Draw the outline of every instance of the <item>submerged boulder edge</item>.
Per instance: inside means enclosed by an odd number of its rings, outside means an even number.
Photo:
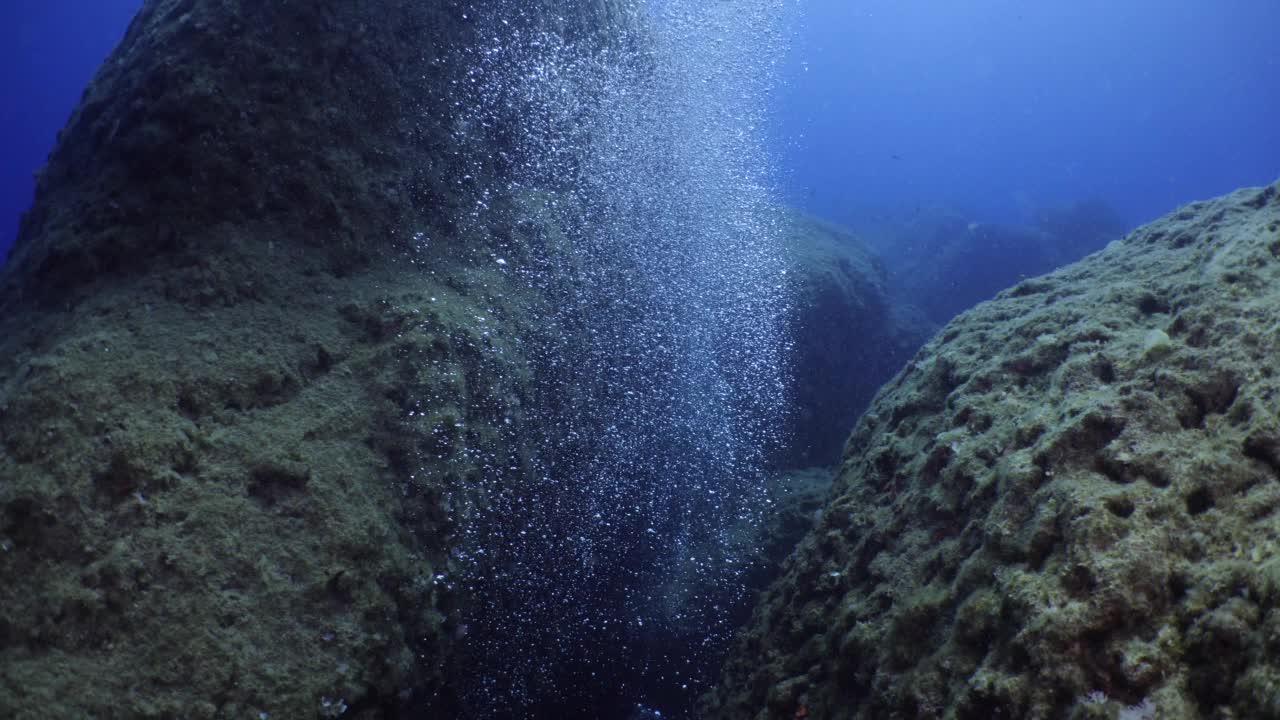
[[[452,713],[448,664],[460,636],[462,599],[449,546],[455,523],[486,501],[479,478],[487,461],[523,462],[518,438],[531,392],[524,341],[537,331],[546,302],[488,261],[492,238],[456,222],[471,190],[455,182],[469,149],[451,133],[450,79],[464,70],[470,3],[378,0],[362,3],[260,3],[243,0],[148,0],[87,89],[37,182],[36,197],[0,277],[0,577],[14,579],[0,588],[0,715],[7,717],[381,717],[407,712]],[[554,17],[564,32],[589,32],[622,10],[610,0]],[[519,241],[545,227],[515,227],[506,203],[489,230]],[[431,247],[415,252],[408,240],[418,231],[432,236]]]
[[[781,578],[764,594],[724,669],[720,685],[702,701],[708,718],[1105,718],[1123,711],[1135,717],[1280,717],[1276,631],[1280,618],[1280,538],[1274,513],[1280,505],[1280,342],[1275,323],[1280,302],[1280,183],[1188,205],[1075,264],[1017,285],[950,322],[879,394],[848,440],[843,465],[819,523],[785,564]]]

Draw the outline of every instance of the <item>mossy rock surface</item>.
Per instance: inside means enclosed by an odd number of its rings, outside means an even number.
[[[297,258],[279,271],[263,298],[208,307],[165,299],[166,274],[103,289],[68,313],[26,315],[8,324],[0,377],[0,575],[14,580],[0,587],[0,707],[6,717],[97,716],[162,717],[315,717],[326,698],[378,715],[441,683],[458,605],[447,544],[454,522],[483,499],[482,467],[513,447],[497,429],[520,425],[527,384],[521,353],[513,339],[525,317],[514,301],[426,281],[414,270],[391,265],[340,279]],[[17,326],[33,320],[52,331]]]
[[[521,468],[523,408],[531,401],[526,349],[550,310],[491,258],[496,235],[517,246],[544,230],[536,224],[463,229],[458,208],[469,192],[455,173],[468,151],[454,135],[446,90],[470,31],[460,3],[381,0],[357,3],[149,0],[85,93],[38,182],[37,197],[0,279],[0,578],[0,717],[258,718],[367,717],[438,708],[463,605],[449,549],[456,524],[486,502],[485,467]],[[594,12],[562,21],[593,28]],[[509,199],[496,199],[493,217],[503,218]]]
[[[742,634],[718,689],[705,699],[705,717],[732,718],[1269,718],[1280,717],[1280,666],[1275,627],[1280,617],[1280,530],[1274,513],[1280,505],[1280,334],[1280,184],[1188,205],[1074,265],[1016,286],[954,320],[883,390],[854,430],[823,518],[789,561]]]

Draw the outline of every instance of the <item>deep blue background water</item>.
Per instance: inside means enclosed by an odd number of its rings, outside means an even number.
[[[3,0],[0,4],[0,263],[4,258],[16,232],[19,217],[31,204],[33,189],[32,173],[41,167],[92,75],[122,36],[130,20],[141,5],[141,0]]]
[[[1242,186],[1266,184],[1280,177],[1280,44],[1280,3],[1273,0],[858,0],[799,0],[803,21],[785,72],[787,83],[780,100],[780,135],[794,139],[779,152],[794,202],[833,220],[852,222],[885,206],[945,205],[965,210],[983,221],[1022,223],[1035,208],[1096,196],[1105,199],[1131,224],[1153,219],[1186,202],[1218,195]]]

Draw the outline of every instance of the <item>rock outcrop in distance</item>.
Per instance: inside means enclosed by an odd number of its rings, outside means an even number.
[[[1280,717],[1277,624],[1280,620],[1280,539],[1275,512],[1280,505],[1280,330],[1280,187],[1279,183],[1189,205],[1076,264],[1019,284],[952,321],[879,395],[849,438],[844,463],[820,522],[788,561],[738,641],[719,688],[705,699],[706,718],[1171,718]]]
[[[1059,207],[1043,208],[1034,212],[1034,222],[1025,225],[975,222],[967,215],[944,208],[919,208],[907,218],[893,220],[889,214],[863,228],[873,250],[882,253],[888,272],[889,295],[897,303],[915,305],[935,323],[945,324],[959,313],[1025,279],[1043,274],[1078,260],[1124,236],[1130,228],[1104,201],[1086,200]]]
[[[785,244],[790,260],[793,295],[790,325],[794,351],[791,357],[792,399],[794,414],[787,418],[786,456],[781,463],[790,468],[837,464],[848,431],[879,389],[925,341],[937,327],[894,306],[888,296],[885,264],[850,230],[798,212],[787,213]]]

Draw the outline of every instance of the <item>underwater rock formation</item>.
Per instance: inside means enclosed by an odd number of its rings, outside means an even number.
[[[868,230],[872,248],[882,253],[888,270],[888,293],[898,303],[917,305],[934,323],[945,323],[960,312],[1027,278],[1044,273],[1080,259],[1124,235],[1128,227],[1108,205],[1099,201],[1082,201],[1062,207],[1046,208],[1037,211],[1032,225],[1017,225],[972,222],[969,217],[949,210],[927,209],[917,211],[908,221]]]
[[[705,716],[721,718],[935,718],[1280,717],[1275,698],[1280,675],[1275,637],[1280,610],[1280,566],[1275,511],[1280,505],[1280,384],[1276,321],[1280,298],[1280,188],[1278,184],[1187,206],[1078,263],[1019,284],[954,320],[880,393],[851,436],[839,476],[819,524],[793,555],[740,637],[717,691],[705,698]]]
[[[879,388],[924,342],[934,328],[926,323],[911,323],[895,312],[887,296],[884,264],[850,231],[797,212],[787,214],[785,241],[789,252],[793,294],[791,327],[794,350],[791,369],[794,415],[788,422],[787,456],[781,462],[789,467],[837,463],[847,432]]]
[[[544,309],[491,260],[493,242],[519,244],[532,228],[496,221],[476,235],[457,222],[480,177],[464,180],[448,95],[457,49],[470,41],[466,3],[381,0],[359,3],[150,0],[90,85],[49,160],[0,282],[0,577],[0,715],[7,717],[375,717],[408,706],[439,707],[444,663],[460,630],[448,537],[454,522],[482,502],[475,478],[487,464],[522,465],[519,435],[529,389],[522,345]],[[554,18],[588,32],[612,3],[587,3],[582,15]],[[494,218],[512,217],[495,201]]]
[[[474,58],[473,8],[502,4],[376,0],[359,3],[149,0],[84,95],[38,181],[37,196],[0,278],[0,576],[14,579],[0,589],[0,716],[9,717],[376,717],[415,713],[460,716],[451,682],[468,669],[452,662],[476,620],[460,576],[458,526],[489,504],[494,475],[511,487],[526,478],[537,438],[527,409],[566,401],[538,396],[530,355],[555,308],[516,268],[558,236],[537,188],[503,196],[513,148],[496,145],[518,119],[487,115],[483,149],[472,145],[452,89]],[[840,334],[880,307],[840,252],[817,251],[804,262],[800,292],[823,298],[820,322]],[[511,24],[550,22],[567,38],[593,36],[625,20],[625,2],[581,2],[572,14],[548,0],[521,4]],[[775,558],[812,514],[814,476],[807,477],[803,502],[784,504],[767,534]]]

